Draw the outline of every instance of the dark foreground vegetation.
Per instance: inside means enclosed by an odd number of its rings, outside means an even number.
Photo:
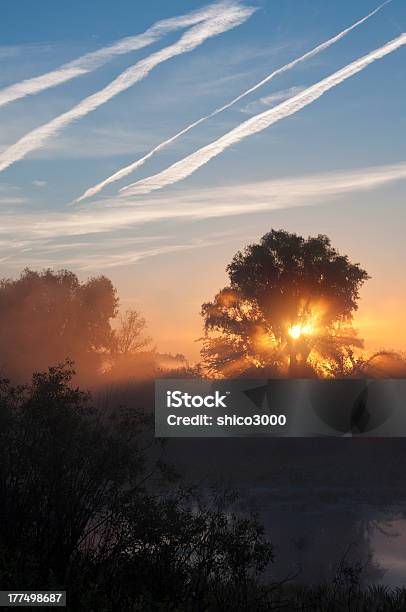
[[[341,562],[331,584],[305,588],[296,586],[292,575],[279,582],[272,581],[273,568],[277,563],[273,549],[256,517],[238,513],[233,495],[215,490],[209,493],[181,485],[182,481],[162,460],[162,448],[152,438],[149,417],[136,410],[116,409],[102,412],[94,407],[90,396],[71,385],[72,371],[70,363],[34,375],[30,385],[14,387],[5,380],[0,383],[0,582],[2,589],[67,589],[69,609],[81,611],[146,610],[320,610],[406,610],[406,590],[390,591],[384,588],[362,588],[362,566]]]
[[[124,411],[102,416],[92,407],[89,396],[69,386],[72,373],[69,367],[57,367],[44,374],[35,374],[31,386],[14,388],[6,382],[1,383],[0,474],[0,578],[1,588],[47,589],[64,587],[69,593],[69,607],[73,610],[129,610],[224,609],[232,599],[236,610],[264,595],[257,578],[272,559],[272,548],[264,539],[263,530],[254,517],[245,518],[230,511],[230,498],[214,492],[204,503],[194,490],[183,490],[181,484],[160,460],[144,415]]]

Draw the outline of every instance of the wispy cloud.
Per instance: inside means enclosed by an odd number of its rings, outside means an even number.
[[[84,55],[59,67],[54,70],[9,86],[0,90],[0,107],[24,97],[38,93],[49,88],[54,87],[74,78],[92,71],[100,67],[118,55],[126,54],[150,45],[158,40],[169,32],[191,26],[211,18],[217,9],[212,5],[201,10],[177,17],[159,21],[141,34],[127,37],[110,45]]]
[[[6,195],[4,196],[0,195],[0,206],[7,206],[26,203],[26,198],[18,196]]]
[[[398,37],[363,57],[353,62],[295,96],[282,103],[247,120],[220,138],[170,166],[165,170],[121,189],[120,191],[129,195],[146,194],[177,182],[187,177],[231,146],[238,143],[247,137],[260,132],[281,120],[292,115],[312,103],[334,87],[363,70],[372,63],[395,51],[406,43],[406,32]]]
[[[19,188],[13,185],[5,184],[0,184],[0,205],[5,207],[10,206],[17,204],[22,204],[26,203],[26,198],[21,195]],[[0,234],[1,232],[1,225],[0,227]]]
[[[287,99],[303,91],[306,88],[303,86],[292,86],[292,87],[272,93],[248,104],[241,108],[240,111],[247,114],[255,114],[267,107],[273,106],[277,103]]]
[[[143,259],[183,251],[187,251],[200,248],[204,248],[218,244],[218,241],[211,239],[206,239],[202,240],[197,240],[187,243],[171,245],[162,245],[151,248],[125,251],[118,254],[109,255],[107,262],[105,253],[93,256],[85,262],[81,261],[77,262],[82,270],[88,270],[104,268],[113,268],[133,264]]]
[[[229,102],[217,108],[210,113],[193,122],[178,132],[173,136],[160,143],[145,155],[139,159],[116,172],[101,182],[85,191],[77,200],[77,203],[95,195],[108,185],[121,179],[133,172],[159,151],[166,147],[191,130],[207,120],[228,109],[279,75],[292,69],[297,65],[313,57],[345,37],[348,33],[362,24],[373,16],[392,0],[387,0],[367,15],[333,37],[322,43],[303,55],[297,58],[272,72],[263,79],[234,98]]]
[[[225,32],[239,25],[251,16],[256,9],[229,2],[223,2],[210,7],[209,16],[200,23],[195,25],[185,32],[177,42],[152,54],[146,58],[129,67],[103,89],[87,97],[71,109],[45,124],[31,131],[0,154],[0,171],[5,169],[31,152],[44,146],[47,141],[73,122],[85,116],[147,76],[152,69],[161,63],[181,54],[192,51],[206,40]]]
[[[162,237],[159,238],[161,243],[154,246],[147,246],[152,241],[147,238],[127,240],[118,248],[114,238],[107,239],[107,250],[98,243],[97,245],[81,242],[60,245],[42,246],[40,242],[30,246],[22,242],[19,250],[14,256],[10,254],[0,258],[0,262],[7,261],[18,267],[25,266],[29,258],[30,266],[41,267],[60,265],[73,267],[78,270],[87,271],[114,268],[134,264],[141,260],[167,254],[204,248],[222,243],[228,238],[220,233],[209,238],[200,238],[184,241],[180,244],[162,244]],[[12,246],[16,250],[18,245],[2,244],[0,240],[0,249],[5,248],[8,252]],[[81,251],[79,256],[78,249]]]
[[[115,237],[115,247],[130,245],[131,237],[127,243],[122,236],[122,230],[148,224],[157,228],[156,223],[168,220],[198,220],[238,215],[246,215],[303,206],[312,206],[328,203],[347,194],[373,190],[406,179],[406,163],[378,166],[345,171],[290,177],[266,181],[176,192],[176,194],[150,197],[141,202],[124,197],[117,206],[117,198],[99,200],[91,210],[86,207],[70,212],[48,212],[43,219],[38,220],[38,213],[4,214],[0,216],[0,239],[7,239],[11,235],[21,241],[32,241],[32,245],[51,241],[57,246],[59,240],[66,244],[69,237],[77,243],[77,237],[104,234],[107,239],[100,242],[107,258],[108,241]],[[159,235],[156,228],[154,236]]]
[[[146,199],[135,207],[132,199],[123,199],[119,207],[115,199],[99,201],[91,210],[86,207],[70,212],[47,212],[41,220],[37,214],[22,211],[10,213],[0,211],[0,259],[17,269],[28,265],[37,267],[58,266],[69,266],[79,270],[101,270],[132,264],[142,259],[188,250],[223,244],[232,238],[229,231],[204,233],[203,238],[187,239],[183,230],[180,236],[173,222],[197,221],[232,216],[244,216],[303,206],[322,206],[330,204],[351,193],[367,192],[406,179],[406,162],[398,164],[364,168],[352,170],[283,178],[273,180],[178,192],[170,196],[163,194]],[[171,231],[163,230],[162,222],[171,221]],[[246,224],[236,224],[239,229]]]

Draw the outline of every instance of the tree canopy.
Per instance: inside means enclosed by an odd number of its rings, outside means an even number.
[[[36,369],[43,369],[68,357],[74,359],[82,376],[90,370],[95,371],[101,364],[104,353],[111,350],[114,342],[114,336],[111,326],[111,319],[117,315],[118,299],[115,290],[110,280],[104,276],[95,277],[81,283],[75,274],[66,270],[55,272],[48,270],[40,272],[25,269],[17,280],[6,279],[0,280],[0,341],[1,351],[0,366],[2,373],[16,379],[27,379]]]
[[[306,373],[320,366],[323,360],[325,369],[329,367],[328,358],[334,362],[351,352],[351,347],[360,344],[350,323],[357,306],[361,286],[369,278],[366,271],[333,248],[329,239],[325,234],[307,238],[282,230],[273,230],[263,236],[258,244],[251,244],[242,251],[238,251],[227,268],[230,283],[217,294],[212,301],[202,305],[205,335],[203,356],[211,373],[228,375],[239,373],[251,367],[272,369],[276,372]]]

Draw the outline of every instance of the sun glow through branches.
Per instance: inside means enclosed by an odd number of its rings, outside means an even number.
[[[303,335],[310,335],[314,332],[313,326],[309,323],[305,324],[295,324],[290,326],[288,332],[292,339],[296,340],[298,339]]]

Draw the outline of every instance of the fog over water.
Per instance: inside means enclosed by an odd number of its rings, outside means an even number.
[[[319,584],[333,579],[340,563],[359,564],[363,567],[362,578],[364,584],[384,584],[390,586],[406,586],[406,561],[404,554],[406,539],[405,489],[404,463],[406,456],[406,441],[400,438],[388,440],[378,439],[227,439],[173,439],[168,442],[167,457],[192,479],[198,478],[208,483],[222,483],[238,490],[241,496],[238,506],[244,511],[253,510],[257,512],[275,549],[275,560],[270,572],[276,580],[293,575],[295,581],[304,584]]]

